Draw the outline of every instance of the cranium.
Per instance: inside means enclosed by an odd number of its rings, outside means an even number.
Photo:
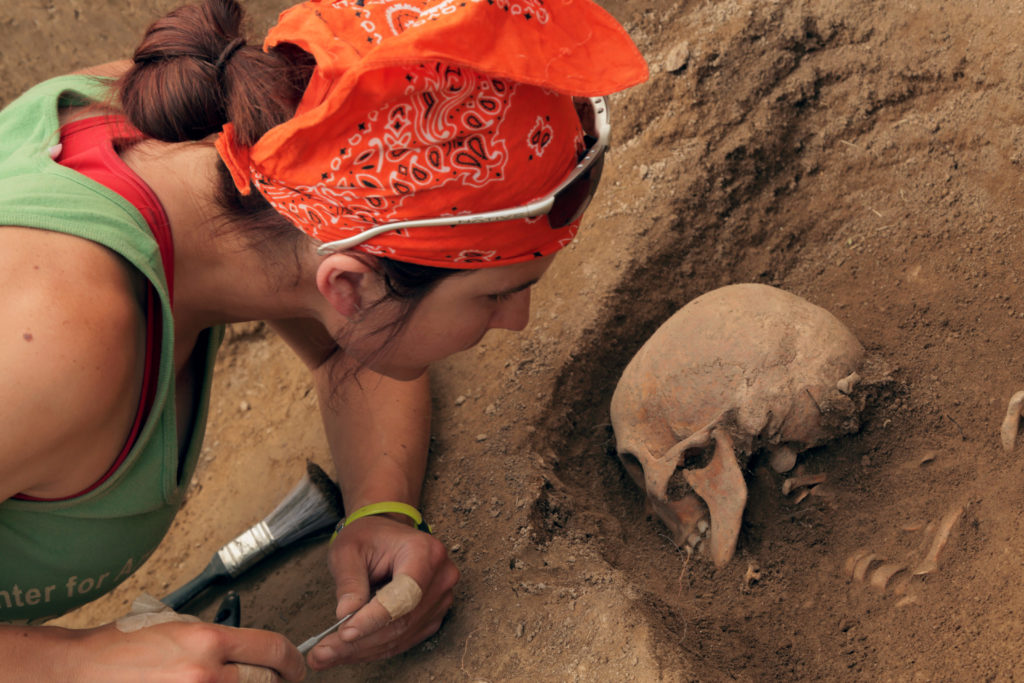
[[[622,374],[611,402],[611,416],[619,457],[631,477],[645,489],[651,509],[668,526],[680,547],[706,524],[703,517],[710,516],[708,548],[716,566],[727,564],[734,552],[748,493],[743,473],[752,453],[767,451],[777,471],[791,469],[797,453],[859,429],[858,406],[850,397],[865,351],[853,334],[829,312],[781,289],[759,284],[739,284],[719,288],[696,298],[668,319],[637,352]]]

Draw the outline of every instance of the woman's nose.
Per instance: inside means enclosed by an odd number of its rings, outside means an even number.
[[[515,331],[521,331],[527,327],[529,321],[529,317],[531,296],[529,288],[514,294],[503,302],[491,320],[490,328],[504,329]]]

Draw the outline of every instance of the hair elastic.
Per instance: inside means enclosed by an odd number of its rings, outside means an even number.
[[[238,49],[244,46],[246,42],[244,38],[238,37],[233,40],[224,48],[215,62],[214,65],[218,72],[222,73],[227,61],[229,60]]]

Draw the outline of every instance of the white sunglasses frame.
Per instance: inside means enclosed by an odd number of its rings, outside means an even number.
[[[549,193],[522,206],[480,213],[392,222],[373,227],[354,236],[321,244],[317,249],[317,255],[324,256],[350,249],[381,234],[392,231],[421,227],[451,226],[532,218],[550,213],[559,194],[593,166],[603,155],[608,148],[610,137],[610,122],[605,97],[576,98],[590,104],[594,117],[594,129],[597,139],[565,179]],[[572,220],[576,220],[590,202],[588,196]]]

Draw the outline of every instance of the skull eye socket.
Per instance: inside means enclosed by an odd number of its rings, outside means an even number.
[[[644,485],[644,475],[642,466],[638,458],[630,452],[618,452],[619,459],[627,473],[635,483],[643,489]]]

